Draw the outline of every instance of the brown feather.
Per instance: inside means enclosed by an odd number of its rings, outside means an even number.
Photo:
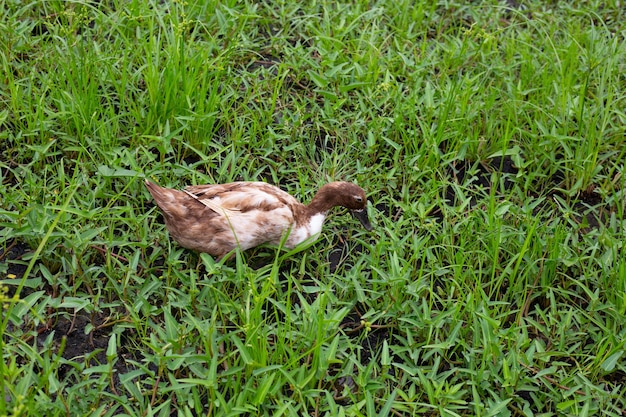
[[[291,248],[313,235],[319,234],[326,213],[334,206],[342,206],[362,212],[366,205],[366,196],[362,189],[354,184],[345,182],[330,183],[321,188],[308,206],[304,206],[289,194],[272,185],[260,182],[239,182],[224,184],[189,186],[183,191],[164,188],[146,180],[146,186],[163,214],[166,226],[172,238],[184,247],[221,257],[238,247],[244,250],[265,243],[279,246],[286,232],[291,232],[285,243],[286,247]],[[366,214],[361,213],[359,219],[369,231],[369,226]]]

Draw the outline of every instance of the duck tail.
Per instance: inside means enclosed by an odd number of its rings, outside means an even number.
[[[146,179],[145,184],[148,190],[154,199],[157,200],[163,197],[165,189],[154,183]]]
[[[169,189],[160,186],[148,180],[145,180],[145,185],[155,201],[162,211],[169,213],[177,203],[183,193],[183,192],[177,190]]]

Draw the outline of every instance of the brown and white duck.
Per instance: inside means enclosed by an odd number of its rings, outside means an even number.
[[[348,208],[367,230],[371,230],[366,210],[366,196],[362,188],[350,182],[332,182],[322,186],[308,205],[302,204],[289,194],[277,187],[263,182],[236,182],[224,184],[190,186],[181,191],[164,188],[146,180],[145,184],[163,214],[166,226],[172,238],[186,248],[208,253],[220,258],[237,248],[244,250],[266,243],[278,247],[284,239],[283,246],[290,249],[309,239],[316,239],[322,230],[322,226],[329,210],[336,206],[342,206]]]

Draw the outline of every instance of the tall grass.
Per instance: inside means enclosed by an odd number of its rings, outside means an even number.
[[[6,2],[0,9],[0,179],[0,334],[0,415],[350,415],[434,415],[449,416],[622,415],[624,411],[624,313],[626,309],[624,193],[626,50],[621,22],[626,18],[619,1],[569,3],[429,2],[319,2],[97,1]],[[348,179],[367,189],[375,231],[367,233],[338,209],[329,217],[320,242],[293,252],[261,247],[219,262],[206,255],[189,252],[170,240],[142,182],[147,177],[169,186],[259,179],[278,185],[306,203],[327,180]]]

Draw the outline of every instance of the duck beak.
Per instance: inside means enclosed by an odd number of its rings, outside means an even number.
[[[356,218],[360,221],[363,226],[367,231],[371,231],[372,227],[369,221],[366,209],[360,209],[356,210],[351,210],[351,212],[355,218]]]

